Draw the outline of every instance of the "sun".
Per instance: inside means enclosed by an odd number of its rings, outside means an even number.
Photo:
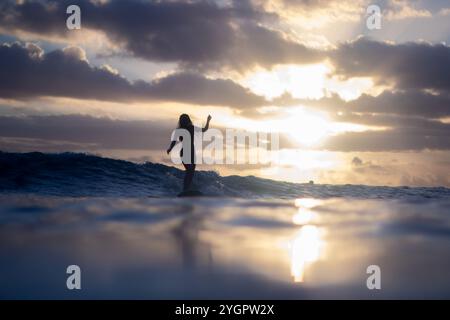
[[[325,116],[317,113],[308,112],[299,108],[290,110],[290,115],[284,122],[284,126],[286,131],[292,139],[306,146],[311,146],[316,144],[328,136],[331,130],[331,122],[327,120]]]
[[[333,129],[333,123],[327,118],[325,114],[319,112],[315,112],[302,107],[295,107],[288,109],[283,117],[275,120],[265,121],[265,127],[269,127],[273,130],[285,134],[300,145],[309,147],[318,143],[332,133]]]
[[[280,131],[286,133],[295,141],[304,146],[309,147],[318,145],[329,137],[346,132],[363,132],[367,130],[383,130],[387,128],[362,125],[344,122],[338,122],[334,121],[324,112],[320,112],[304,107],[296,107],[286,110],[287,114],[280,124]]]
[[[224,117],[227,124],[232,123],[235,128],[243,128],[252,131],[278,132],[287,136],[293,141],[299,144],[299,146],[305,146],[310,147],[322,141],[328,136],[333,134],[337,131],[344,131],[346,127],[340,128],[332,121],[328,117],[324,112],[317,112],[308,108],[300,106],[289,108],[283,110],[283,114],[274,119],[266,120],[255,120],[240,118]]]

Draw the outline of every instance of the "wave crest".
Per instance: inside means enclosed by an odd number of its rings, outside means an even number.
[[[180,192],[184,172],[176,168],[156,163],[137,164],[129,161],[111,159],[82,153],[72,153],[46,154],[37,152],[27,153],[12,153],[0,152],[0,192],[7,193],[31,193],[61,196],[78,196],[83,197],[104,196],[139,197],[145,196],[160,197],[173,196]],[[391,187],[382,187],[358,185],[315,185],[283,182],[249,176],[229,176],[223,177],[212,171],[197,171],[194,180],[194,186],[207,195],[251,198],[258,197],[283,198],[310,197],[318,198],[341,197],[374,198],[404,198],[411,199],[450,198],[450,189],[442,187],[427,188]]]

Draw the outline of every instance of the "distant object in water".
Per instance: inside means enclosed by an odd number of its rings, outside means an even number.
[[[309,184],[314,184],[314,182],[315,181],[311,180],[310,179]]]

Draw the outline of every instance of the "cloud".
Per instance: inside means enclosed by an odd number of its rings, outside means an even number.
[[[432,94],[421,91],[409,90],[392,92],[388,90],[377,96],[363,95],[357,99],[347,102],[341,99],[336,95],[316,100],[294,99],[288,96],[281,98],[289,105],[304,105],[310,108],[327,111],[333,121],[341,123],[350,123],[368,126],[369,131],[359,132],[345,132],[329,137],[317,148],[333,151],[391,151],[432,149],[437,150],[450,150],[450,124],[439,120],[450,116],[450,97],[448,93]]]
[[[388,21],[408,19],[427,18],[432,17],[432,12],[425,8],[420,7],[421,4],[416,1],[400,0],[331,0],[257,0],[257,2],[262,3],[266,11],[275,13],[291,25],[298,26],[306,30],[330,28],[333,25],[341,24],[357,26],[358,23],[364,22],[367,16],[366,11],[369,5],[378,5],[382,11],[382,19]]]
[[[176,126],[176,122],[168,120],[164,121],[134,120],[117,120],[103,117],[99,118],[89,116],[72,114],[70,115],[46,115],[24,116],[0,116],[0,150],[21,151],[31,151],[44,150],[52,152],[72,151],[95,152],[107,150],[127,150],[131,152],[137,150],[144,150],[165,156],[164,151],[168,146],[172,132]],[[284,133],[279,135],[279,148],[292,148],[293,146]],[[214,126],[213,128],[221,131],[224,138],[226,134],[226,127]],[[241,164],[240,169],[249,169],[251,166]],[[258,145],[261,143],[261,136],[257,136]],[[248,140],[246,146],[248,152]],[[253,166],[254,170],[259,166]]]
[[[361,174],[372,173],[384,174],[389,173],[389,170],[386,170],[386,167],[381,166],[376,164],[374,164],[370,161],[364,162],[366,161],[364,161],[358,157],[354,157],[351,162],[352,168],[353,171]]]
[[[186,67],[217,68],[228,67],[237,70],[246,70],[256,65],[269,66],[279,63],[309,63],[323,59],[320,53],[290,39],[280,32],[264,26],[264,20],[277,18],[243,1],[231,2],[231,5],[219,5],[211,1],[172,1],[168,2],[132,0],[128,1],[114,0],[103,2],[95,2],[86,0],[72,1],[6,1],[0,5],[0,24],[3,29],[11,33],[26,32],[45,36],[52,35],[69,38],[73,33],[65,28],[66,7],[71,4],[78,4],[82,12],[82,28],[93,30],[103,33],[115,44],[134,56],[156,62],[175,62]]]
[[[414,3],[411,3],[411,1],[401,0],[392,0],[387,2],[387,8],[383,10],[383,17],[387,20],[399,20],[411,18],[428,18],[432,17],[432,13],[426,9],[417,8]]]
[[[354,157],[352,160],[352,165],[357,167],[362,165],[363,163],[363,161],[358,157]]]
[[[450,134],[450,124],[438,120],[450,116],[450,97],[446,94],[436,95],[413,91],[405,92],[386,92],[376,97],[363,95],[358,99],[346,102],[335,96],[315,101],[310,101],[312,107],[328,111],[334,121],[344,123],[351,123],[373,127],[384,128],[383,130],[372,130],[361,132],[345,132],[328,138],[319,148],[335,151],[390,151],[431,149],[436,150],[449,150],[450,142],[448,138]]]
[[[162,100],[175,100],[189,103],[205,105],[216,105],[231,106],[239,109],[244,108],[261,106],[268,103],[265,99],[252,93],[247,89],[228,79],[209,79],[195,73],[176,73],[149,83],[141,81],[135,83],[135,86],[138,91],[148,92],[148,94]]]
[[[338,49],[331,53],[331,58],[336,68],[336,73],[344,77],[359,77],[367,76],[371,77],[379,84],[394,84],[397,89],[426,89],[450,91],[450,47],[444,44],[413,43],[395,44],[374,41],[360,36],[357,40],[341,44]]]
[[[0,26],[8,33],[26,32],[41,35],[55,35],[65,38],[70,42],[70,38],[77,31],[69,31],[65,26],[66,13],[65,8],[70,4],[76,3],[82,8],[82,28],[96,31],[108,37],[111,42],[133,56],[156,62],[174,62],[184,69],[229,69],[245,71],[257,66],[269,68],[277,64],[305,64],[323,61],[329,56],[337,66],[339,74],[348,77],[355,75],[374,76],[381,82],[395,81],[401,88],[422,88],[449,89],[449,79],[445,76],[449,68],[449,47],[445,45],[433,45],[422,43],[411,43],[396,45],[378,42],[363,38],[343,44],[336,50],[326,51],[310,48],[294,40],[295,33],[276,30],[283,17],[278,15],[278,10],[270,11],[271,4],[263,3],[260,7],[248,1],[235,1],[220,5],[210,1],[172,1],[168,2],[131,0],[127,1],[114,0],[99,2],[84,0],[75,1],[64,0],[60,1],[49,0],[45,1],[6,1],[0,4]],[[351,8],[350,12],[359,12],[362,4],[351,1],[312,2],[308,1],[300,2],[282,1],[283,5],[289,8],[302,8],[307,11],[326,8],[333,11],[341,11],[340,8]],[[393,12],[399,8],[404,8],[394,1],[389,7]]]
[[[442,16],[446,16],[450,15],[450,8],[442,8],[438,13],[438,15]]]
[[[0,97],[15,99],[48,96],[121,102],[169,101],[198,105],[225,106],[237,109],[255,119],[259,107],[305,105],[330,112],[335,121],[387,127],[386,131],[350,132],[331,137],[322,147],[331,150],[395,150],[448,149],[448,124],[434,120],[450,116],[450,48],[444,44],[430,44],[422,42],[396,44],[360,38],[323,51],[305,47],[283,33],[268,27],[267,21],[272,20],[273,26],[277,26],[279,16],[265,12],[262,8],[245,1],[220,4],[208,1],[170,2],[140,1],[77,1],[82,8],[82,27],[104,33],[110,40],[134,56],[157,62],[168,61],[179,63],[178,71],[152,81],[130,81],[109,65],[98,67],[90,64],[83,49],[75,46],[69,46],[61,50],[46,52],[35,44],[0,45]],[[257,65],[269,68],[274,65],[285,63],[307,63],[321,61],[327,57],[335,69],[329,76],[335,78],[370,77],[380,86],[386,85],[390,89],[377,96],[363,94],[358,99],[346,102],[334,94],[319,100],[295,99],[287,95],[268,101],[232,80],[208,77],[199,71],[205,68],[247,70]],[[21,31],[69,38],[71,33],[65,27],[65,8],[69,1],[50,1],[5,1],[0,4],[0,24],[2,29],[12,33]],[[324,1],[292,3],[285,5],[316,9],[326,5]]]
[[[281,106],[289,106],[304,105],[329,112],[335,115],[339,112],[345,116],[353,113],[370,115],[379,114],[405,116],[414,116],[432,119],[436,119],[450,116],[450,92],[431,93],[424,91],[413,90],[391,91],[387,90],[376,96],[367,94],[363,94],[358,98],[354,100],[346,101],[342,99],[336,94],[319,99],[297,99],[288,94],[285,94],[275,99],[273,102]],[[335,116],[336,120],[343,120],[343,115]]]
[[[369,1],[365,0],[316,0],[312,1],[308,0],[259,0],[267,11],[275,13],[279,15],[290,24],[298,26],[302,28],[309,29],[323,28],[333,23],[349,23],[358,21],[364,13]]]
[[[438,118],[448,116],[450,116],[450,93],[432,94],[426,92],[410,90],[410,91],[401,91],[396,92],[386,91],[376,97],[364,94],[357,99],[349,102],[345,110],[349,110],[360,113],[364,112],[367,113],[388,114],[414,116],[418,116],[428,118]]]
[[[450,176],[448,173],[448,161],[442,159],[448,159],[448,152],[436,151],[423,151],[425,152],[383,153],[364,153],[364,158],[355,155],[350,162],[350,166],[346,166],[339,168],[320,170],[318,173],[318,181],[336,184],[346,183],[370,185],[411,186],[450,186]]]
[[[164,122],[158,121],[116,120],[105,118],[96,118],[88,116],[76,115],[62,115],[58,116],[40,116],[10,117],[0,116],[0,135],[3,139],[8,138],[10,142],[12,138],[27,141],[33,138],[33,142],[42,141],[36,145],[36,150],[40,149],[39,145],[44,141],[51,145],[53,141],[65,143],[57,143],[56,146],[63,146],[58,151],[65,151],[64,146],[68,146],[72,149],[92,150],[105,149],[134,149],[163,150],[167,145],[170,139],[170,135],[174,127],[174,123],[168,121]]]
[[[348,132],[336,135],[329,138],[320,146],[320,149],[331,151],[341,151],[348,152],[355,151],[362,152],[371,151],[375,152],[392,151],[423,150],[450,150],[450,139],[448,139],[450,132],[450,125],[446,124],[430,123],[430,127],[426,128],[412,127],[401,127],[380,131]]]
[[[132,83],[108,66],[98,67],[90,65],[83,50],[77,47],[69,47],[62,50],[55,50],[45,54],[41,48],[32,43],[24,45],[17,43],[11,45],[5,44],[0,45],[0,81],[2,85],[0,89],[0,96],[7,98],[22,98],[42,96],[71,97],[81,99],[91,99],[126,102],[159,100],[206,105],[228,106],[238,108],[254,107],[264,105],[265,99],[252,93],[248,90],[230,80],[222,79],[211,79],[193,72],[175,73],[151,82],[139,81]]]

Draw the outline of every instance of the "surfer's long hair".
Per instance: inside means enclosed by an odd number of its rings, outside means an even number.
[[[183,115],[180,115],[178,123],[178,128],[188,129],[191,125],[192,127],[192,122],[189,116],[190,115],[185,114],[181,114]]]

